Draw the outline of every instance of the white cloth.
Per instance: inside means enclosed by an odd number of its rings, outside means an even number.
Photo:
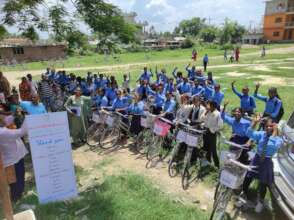
[[[222,129],[223,125],[223,120],[222,120],[220,112],[217,110],[216,110],[212,112],[208,112],[207,114],[203,114],[201,117],[201,121],[205,122],[204,123],[204,126],[209,129],[211,133],[215,133],[221,129]]]
[[[130,80],[128,79],[124,81],[123,80],[122,87],[125,89],[129,89],[130,87]]]
[[[196,123],[201,122],[201,118],[202,118],[206,111],[205,107],[201,105],[200,104],[200,108],[197,108],[194,106],[192,110],[192,118],[191,122]],[[198,110],[199,109],[198,118],[195,119],[194,113],[195,114],[196,114]]]
[[[0,152],[2,156],[3,162],[4,167],[7,167],[17,163],[20,159],[21,160],[28,152],[21,138],[22,137],[26,134],[26,129],[24,125],[22,128],[18,129],[9,129],[5,127],[0,127]]]
[[[187,118],[188,119],[191,112],[193,108],[193,105],[181,105],[179,109],[177,110],[176,117],[176,121],[178,122],[182,122],[182,123],[186,122]]]

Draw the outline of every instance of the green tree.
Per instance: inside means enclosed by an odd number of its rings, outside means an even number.
[[[29,27],[33,26],[42,31],[47,31],[54,34],[55,40],[60,41],[64,40],[68,33],[76,29],[75,25],[70,21],[72,20],[68,12],[66,7],[63,6],[62,2],[69,2],[69,0],[61,0],[58,4],[48,7],[46,0],[3,0],[3,6],[1,9],[1,14],[3,14],[3,18],[4,24],[11,26],[17,26],[19,30],[23,31],[28,29]],[[105,36],[109,36],[113,34],[117,36],[119,40],[125,43],[131,42],[136,40],[136,33],[138,29],[135,25],[127,23],[124,19],[120,10],[115,6],[102,0],[71,0],[70,2],[74,4],[76,11],[73,12],[75,19],[83,20],[91,28],[93,32],[97,32]],[[42,9],[48,9],[48,17],[40,15],[39,11],[43,11]]]
[[[68,47],[70,50],[83,48],[84,50],[88,43],[88,37],[83,33],[78,30],[73,30],[67,34],[66,39],[68,43]]]
[[[2,25],[0,25],[0,40],[1,40],[8,36],[9,34],[5,27]]]
[[[204,42],[213,42],[217,37],[218,33],[218,29],[216,27],[212,26],[208,26],[204,28],[203,28],[200,33],[200,37],[202,38]]]
[[[39,35],[38,34],[33,26],[28,27],[25,31],[22,32],[22,36],[23,36],[33,41],[35,41],[39,39]]]
[[[120,10],[115,6],[111,4],[105,2],[101,0],[75,0],[77,10],[83,19],[89,26],[93,31],[101,34],[105,36],[109,36],[113,34],[117,36],[123,43],[127,43],[132,41],[136,38],[135,34],[137,30],[137,27],[131,24],[127,23],[124,19]]]
[[[240,42],[246,30],[243,26],[239,25],[237,22],[226,19],[224,24],[220,32],[220,43],[222,44],[231,43],[235,43]]]
[[[189,36],[187,35],[193,36],[197,36],[203,27],[205,27],[205,19],[202,19],[198,17],[195,17],[189,20],[184,20],[180,22],[179,26],[175,28],[174,33],[177,34],[181,34],[185,36]]]
[[[52,6],[49,10],[49,21],[48,27],[54,34],[54,39],[57,41],[61,41],[65,40],[66,37],[69,32],[71,32],[72,26],[65,18],[68,16],[68,12],[66,10],[64,6],[60,5],[54,5],[56,6]]]

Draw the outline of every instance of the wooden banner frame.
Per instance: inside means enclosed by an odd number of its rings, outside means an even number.
[[[0,153],[0,199],[1,199],[4,212],[4,216],[6,219],[7,220],[14,220],[13,213],[13,211],[10,196],[8,183],[7,178],[3,164],[2,158]]]

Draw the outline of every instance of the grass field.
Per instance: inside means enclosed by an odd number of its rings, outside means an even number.
[[[179,49],[177,50],[170,50],[156,51],[140,52],[132,53],[128,52],[121,54],[116,55],[119,59],[114,59],[110,56],[106,60],[104,55],[95,54],[88,56],[73,56],[69,57],[65,60],[49,61],[33,62],[25,64],[13,66],[0,66],[3,71],[18,70],[37,70],[44,69],[49,66],[57,68],[83,67],[96,66],[113,65],[131,63],[142,63],[156,61],[160,60],[163,61],[173,61],[177,62],[177,60],[189,60],[191,56],[191,49]],[[210,49],[206,46],[207,47],[197,47],[199,60],[201,60],[204,55],[207,54],[211,57],[219,56],[223,56],[223,50],[219,49]],[[257,52],[260,52],[261,45],[256,47],[245,48],[241,49],[241,54],[245,54]],[[265,46],[267,49],[284,48],[291,46],[291,44],[273,44]],[[228,54],[230,53],[228,50]]]
[[[169,197],[152,185],[150,181],[142,175],[135,174],[127,172],[116,175],[106,175],[105,180],[101,184],[95,185],[88,191],[81,192],[79,199],[68,202],[57,203],[45,205],[38,205],[37,198],[34,194],[27,195],[20,203],[37,204],[36,211],[37,219],[82,219],[85,212],[88,219],[132,220],[159,219],[187,219],[204,220],[208,218],[208,212],[205,213],[196,208],[176,203]],[[217,82],[220,83],[225,94],[225,99],[230,101],[229,109],[231,109],[239,105],[239,99],[231,91],[231,81],[237,80],[236,86],[240,91],[243,85],[249,85],[251,92],[253,92],[257,81],[263,84],[260,90],[261,93],[266,95],[268,89],[272,86],[276,86],[283,101],[285,112],[284,118],[287,119],[293,110],[294,104],[293,85],[294,87],[294,51],[277,54],[269,54],[264,58],[260,58],[259,53],[252,54],[247,56],[241,57],[241,62],[237,65],[232,65],[224,62],[222,56],[223,52],[220,50],[203,48],[200,52],[200,58],[204,53],[208,53],[212,57],[209,68],[212,71]],[[94,73],[101,72],[111,75],[115,75],[121,84],[123,73],[130,72],[132,79],[132,87],[136,86],[135,80],[139,75],[146,62],[148,67],[154,69],[156,65],[160,68],[166,68],[169,75],[175,66],[185,73],[184,67],[188,63],[191,50],[172,50],[166,51],[147,53],[151,56],[147,59],[145,53],[127,53],[120,56],[121,61],[110,60],[105,62],[104,57],[100,55],[85,57],[71,57],[63,63],[65,68],[74,67],[86,67],[82,70],[71,70],[71,72],[84,76],[87,71],[91,71]],[[37,70],[47,68],[48,62],[27,63],[25,73],[31,70]],[[213,191],[212,187],[217,174],[214,173],[206,178],[205,183]],[[78,180],[89,174],[84,169],[77,169]],[[259,52],[259,48],[242,49],[242,54]],[[1,67],[2,70],[21,71],[23,67],[17,66],[15,67]],[[258,111],[262,112],[264,108],[264,103],[257,101]],[[272,45],[271,48],[279,48],[292,46],[294,45]],[[104,164],[100,164],[92,168],[99,172]],[[76,215],[76,211],[84,208],[88,206],[88,209],[80,214]],[[224,130],[228,137],[230,129],[226,126]],[[17,205],[15,210],[19,210],[19,205]],[[199,60],[196,65],[201,65]]]

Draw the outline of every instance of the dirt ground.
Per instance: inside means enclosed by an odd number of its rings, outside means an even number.
[[[86,145],[73,151],[73,156],[75,165],[85,169],[87,173],[87,177],[81,179],[80,186],[80,190],[83,190],[92,185],[94,181],[102,181],[105,176],[118,174],[126,171],[130,171],[138,174],[143,175],[153,182],[155,187],[160,189],[168,195],[173,201],[198,207],[209,214],[212,206],[214,193],[214,187],[209,186],[201,181],[199,182],[192,183],[188,190],[184,191],[181,186],[181,181],[180,177],[170,178],[168,174],[167,161],[158,164],[152,168],[146,168],[146,158],[133,152],[126,147],[119,148],[118,150],[112,151],[101,151],[95,152],[90,150]],[[241,220],[262,220],[275,219],[280,220],[286,218],[278,213],[278,216],[273,216],[269,210],[264,210],[262,214],[257,215],[252,210],[244,213],[236,212],[236,210],[232,210],[231,215],[238,214],[232,219]]]

